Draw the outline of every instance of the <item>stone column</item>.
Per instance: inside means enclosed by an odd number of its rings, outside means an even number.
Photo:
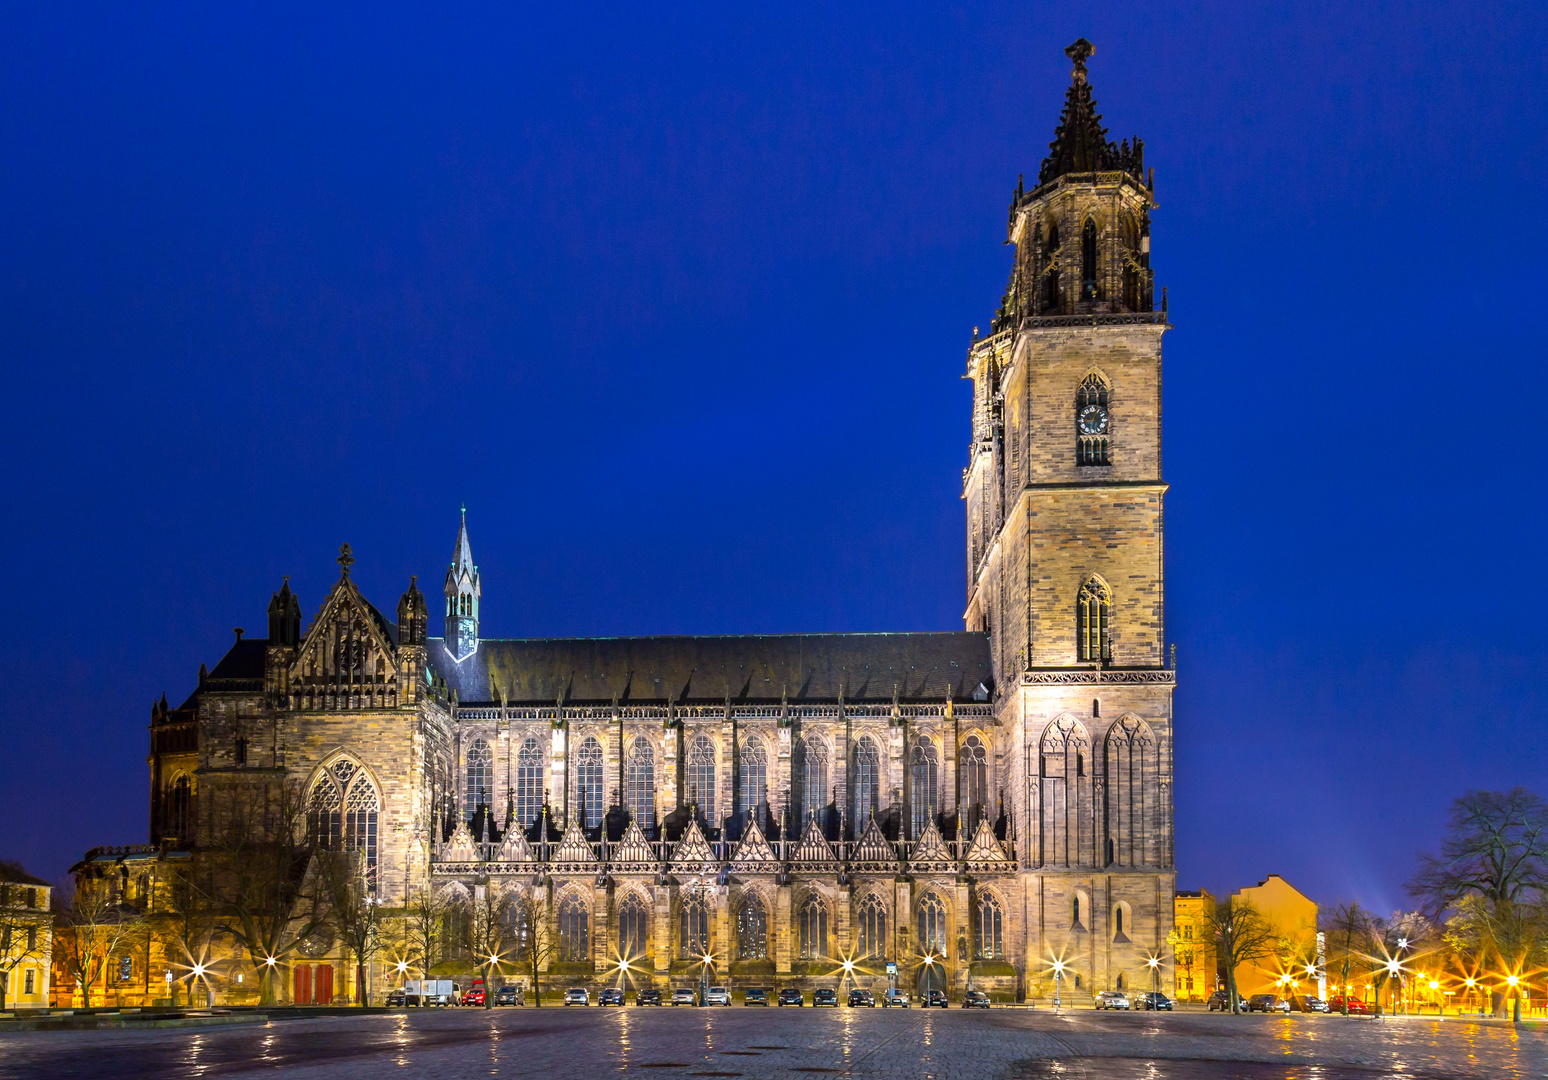
[[[774,957],[777,975],[789,976],[791,972],[792,940],[793,927],[792,918],[792,897],[789,883],[777,886],[774,916],[775,931],[774,936]]]
[[[729,888],[717,887],[713,890],[713,913],[714,921],[710,944],[710,953],[715,957],[712,978],[719,985],[725,985],[729,982],[730,965],[734,953],[730,915]]]
[[[562,710],[559,718],[551,729],[550,773],[549,800],[553,809],[554,821],[559,829],[567,828],[569,807],[568,782],[567,726],[562,722]]]
[[[965,990],[970,965],[972,961],[972,898],[970,884],[966,879],[959,878],[954,887],[954,907],[949,946],[954,967],[951,985],[960,990]]]
[[[654,941],[653,954],[655,983],[665,986],[669,979],[672,954],[670,917],[673,887],[669,885],[653,886],[654,905],[652,935]]]
[[[605,886],[594,889],[591,908],[590,949],[594,970],[600,976],[616,967],[610,945],[610,890]]]

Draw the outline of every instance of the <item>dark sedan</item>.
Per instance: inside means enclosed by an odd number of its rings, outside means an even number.
[[[930,990],[925,993],[921,999],[921,1008],[934,1008],[932,1007],[944,1008],[948,1008],[948,999],[945,993],[940,990]]]
[[[643,988],[637,991],[636,998],[636,1004],[639,1006],[661,1006],[661,993],[659,989],[653,988]]]
[[[965,1009],[970,1008],[980,1008],[987,1009],[991,1007],[991,1000],[985,992],[976,990],[970,990],[965,993],[962,1007]]]
[[[619,987],[604,988],[599,994],[598,1001],[600,1006],[624,1006],[624,991]]]
[[[823,1006],[838,1007],[838,996],[836,990],[829,988],[821,988],[814,991],[813,1000],[814,1006]]]
[[[766,988],[753,987],[744,990],[744,1007],[754,1005],[768,1007],[768,992]]]
[[[788,1005],[799,1007],[804,1006],[804,998],[802,992],[798,989],[786,987],[780,990],[777,997],[777,1004],[781,1007]]]
[[[850,991],[847,1002],[848,1007],[875,1007],[875,996],[869,989],[855,988]]]
[[[1136,1007],[1141,1010],[1152,1011],[1174,1011],[1174,1004],[1164,993],[1152,992],[1139,995]]]

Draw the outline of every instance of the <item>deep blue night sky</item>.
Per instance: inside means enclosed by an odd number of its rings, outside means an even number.
[[[1097,43],[1090,77],[1113,138],[1141,134],[1158,183],[1153,260],[1176,326],[1166,339],[1168,638],[1178,643],[1178,886],[1230,890],[1277,871],[1322,902],[1348,896],[1391,911],[1418,850],[1435,845],[1448,801],[1467,788],[1525,784],[1547,795],[1544,487],[1548,7],[1469,2],[1446,4],[996,6],[880,5],[865,11],[714,5],[664,16],[630,6],[499,8],[460,19],[424,10],[262,8],[11,5],[0,16],[0,311],[7,508],[0,531],[0,852],[52,879],[89,845],[146,840],[146,725],[153,697],[181,701],[242,625],[262,636],[268,597],[288,572],[309,619],[335,577],[338,543],[350,541],[366,594],[390,610],[413,572],[438,589],[463,500],[484,580],[484,630],[493,636],[959,628],[965,593],[960,470],[967,458],[969,387],[959,379],[973,325],[987,325],[1009,272],[1005,211],[1019,172],[1036,174],[1069,78],[1063,46],[1082,34]]]

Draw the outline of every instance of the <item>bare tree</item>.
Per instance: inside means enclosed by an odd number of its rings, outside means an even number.
[[[492,1008],[495,990],[492,979],[507,946],[509,899],[486,882],[476,891],[471,926],[472,945],[479,965],[484,974],[484,1008]]]
[[[420,966],[422,978],[429,978],[437,953],[441,949],[447,905],[435,896],[428,885],[413,895],[405,909],[403,927],[408,961]],[[418,1000],[422,1007],[425,1003],[422,993]]]
[[[0,860],[0,1013],[5,1010],[5,996],[11,973],[23,962],[44,959],[49,920],[36,905],[27,905],[26,900],[30,886],[16,883],[29,881],[30,877],[18,862]]]
[[[1366,968],[1372,959],[1373,917],[1358,902],[1350,901],[1338,904],[1325,911],[1321,921],[1326,944],[1328,968],[1338,971],[1338,985],[1341,989],[1340,1011],[1347,1015],[1347,998],[1353,970]]]
[[[1448,940],[1453,947],[1482,958],[1493,956],[1509,974],[1524,975],[1548,954],[1548,802],[1519,786],[1507,792],[1473,790],[1454,800],[1439,855],[1422,854],[1418,871],[1408,884],[1409,893],[1428,902],[1434,916],[1448,920]],[[1495,1016],[1505,1016],[1505,995],[1496,987],[1493,998]],[[1520,995],[1514,996],[1514,1020],[1520,1020]]]
[[[210,898],[210,882],[195,882],[194,875],[208,869],[202,864],[193,864],[180,869],[171,880],[159,909],[147,917],[147,929],[161,944],[166,958],[182,956],[185,967],[192,972],[204,966],[216,925],[216,917]],[[175,1006],[179,979],[169,985]],[[189,985],[190,1005],[196,976],[191,973]]]
[[[329,926],[355,963],[355,999],[357,1004],[365,1005],[366,967],[381,947],[376,899],[371,890],[361,853],[352,851],[322,851],[317,854],[314,864],[320,887],[325,895]]]
[[[62,889],[55,888],[56,924],[67,928],[61,959],[81,990],[83,1005],[89,1008],[92,1004],[92,987],[100,980],[105,981],[108,963],[125,941],[135,936],[143,926],[141,916],[136,912],[121,906],[115,884],[110,877],[99,875],[88,865],[78,875],[67,899],[61,895]]]
[[[241,945],[260,974],[260,1004],[276,1002],[275,973],[292,954],[328,920],[328,899],[318,874],[308,872],[315,852],[299,788],[290,782],[259,781],[223,785],[210,791],[209,841],[200,856],[208,861],[208,899],[216,917],[216,929]]]
[[[1240,1012],[1240,998],[1236,982],[1236,968],[1240,965],[1264,959],[1274,955],[1279,945],[1279,937],[1270,923],[1249,900],[1226,897],[1219,901],[1207,919],[1215,944],[1217,960],[1225,969],[1231,1012]]]
[[[540,979],[551,958],[556,954],[558,945],[556,937],[546,918],[546,906],[540,893],[535,890],[528,890],[512,898],[509,903],[508,918],[513,940],[508,943],[508,952],[530,979],[535,1007],[541,1007]]]

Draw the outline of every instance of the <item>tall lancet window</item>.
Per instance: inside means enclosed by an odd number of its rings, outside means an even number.
[[[1041,308],[1044,313],[1056,313],[1060,303],[1060,276],[1059,267],[1061,255],[1060,249],[1059,230],[1057,224],[1050,224],[1041,274]]]
[[[1077,602],[1077,632],[1078,658],[1082,661],[1103,661],[1110,657],[1109,623],[1110,619],[1111,595],[1107,586],[1100,578],[1092,576],[1082,585]]]
[[[854,791],[852,829],[856,838],[862,832],[871,813],[879,808],[879,752],[875,742],[868,736],[862,736],[856,746],[854,753]]]
[[[687,794],[689,801],[697,805],[699,813],[712,823],[716,820],[715,797],[715,749],[713,741],[707,736],[702,734],[695,737],[688,754],[687,769]]]
[[[917,839],[923,833],[935,814],[938,803],[938,753],[933,740],[925,736],[918,736],[911,753],[910,766],[910,814],[913,838]]]
[[[541,746],[537,738],[529,736],[524,741],[517,758],[516,794],[515,803],[516,820],[520,828],[529,828],[536,820],[541,809],[545,786],[546,760]]]
[[[1093,301],[1101,298],[1098,265],[1098,234],[1096,225],[1093,219],[1088,217],[1082,229],[1081,261],[1082,269],[1081,298],[1087,301]]]
[[[636,736],[631,745],[628,759],[626,777],[626,805],[632,819],[647,831],[653,829],[655,822],[654,755],[652,746],[644,736]]]
[[[468,749],[466,760],[464,803],[465,813],[471,817],[480,808],[490,807],[492,799],[493,751],[483,739],[476,739]]]
[[[581,744],[577,754],[576,777],[577,804],[580,810],[582,827],[589,830],[601,825],[604,812],[603,771],[603,751],[600,743],[594,736],[588,736]]]

